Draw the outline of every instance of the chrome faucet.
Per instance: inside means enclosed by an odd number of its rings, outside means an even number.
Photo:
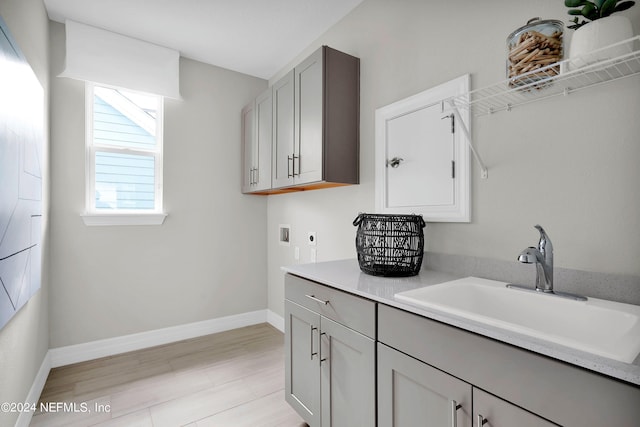
[[[566,293],[554,291],[553,287],[554,283],[553,278],[554,269],[553,252],[553,246],[549,237],[541,225],[534,225],[541,235],[537,247],[528,247],[521,252],[518,257],[518,261],[529,264],[535,263],[536,267],[536,277],[535,290],[521,285],[508,284],[507,287],[516,289],[527,290],[534,290],[537,292],[583,301],[588,299],[582,296]]]
[[[537,248],[533,247],[529,247],[522,251],[518,257],[518,261],[525,263],[536,263],[536,291],[543,292],[553,293],[553,244],[543,228],[539,225],[534,225],[540,234],[540,238]]]

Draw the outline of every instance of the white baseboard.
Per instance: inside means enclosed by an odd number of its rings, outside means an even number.
[[[283,317],[280,316],[271,310],[267,310],[267,322],[273,326],[277,329],[284,333],[285,326],[285,322]]]
[[[262,323],[268,321],[268,310],[259,310],[251,312],[166,328],[78,344],[50,349],[50,364],[52,368],[118,354],[165,344],[247,326]]]
[[[50,352],[48,351],[45,355],[39,370],[24,402],[34,406],[37,405],[51,368],[51,361]],[[29,427],[33,415],[33,411],[21,411],[14,427]]]

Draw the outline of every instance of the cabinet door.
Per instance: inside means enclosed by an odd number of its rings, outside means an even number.
[[[378,427],[416,427],[471,426],[471,403],[472,389],[471,385],[380,343],[378,347]]]
[[[323,55],[324,49],[319,49],[295,68],[295,88],[296,92],[295,103],[295,123],[297,127],[295,135],[295,144],[294,151],[296,155],[294,178],[296,184],[316,182],[323,179],[322,169],[323,165],[323,123],[324,119],[323,108]]]
[[[272,89],[270,88],[256,98],[255,107],[255,113],[256,131],[255,135],[256,141],[254,145],[254,162],[256,170],[254,172],[254,191],[261,191],[271,188],[272,138]]]
[[[320,378],[319,337],[320,315],[285,299],[285,399],[311,427],[320,427]]]
[[[375,425],[375,342],[370,338],[322,316],[321,321],[321,375],[322,427],[371,427]]]
[[[294,72],[293,70],[274,84],[272,93],[273,113],[273,137],[272,142],[273,146],[272,173],[272,188],[279,188],[292,185],[293,181],[294,141]]]
[[[521,408],[474,387],[473,394],[474,413],[473,416],[477,426],[494,427],[511,427],[515,426],[522,427],[552,427],[557,425]]]
[[[246,193],[251,191],[254,177],[254,164],[253,162],[256,139],[255,130],[255,102],[252,102],[244,107],[241,112],[242,128],[242,192]]]

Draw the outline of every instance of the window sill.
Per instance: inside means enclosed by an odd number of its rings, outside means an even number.
[[[167,215],[166,213],[145,213],[127,214],[111,213],[107,214],[89,213],[81,214],[81,216],[86,226],[116,226],[139,225],[162,225]]]

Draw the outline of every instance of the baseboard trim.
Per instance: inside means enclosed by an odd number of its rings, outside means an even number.
[[[50,351],[47,351],[44,357],[38,372],[35,378],[24,402],[35,406],[38,402],[47,379],[52,366],[51,365],[51,358]],[[28,427],[32,421],[33,411],[21,411],[14,427]]]
[[[49,349],[50,361],[50,367],[53,368],[142,349],[229,330],[266,322],[273,324],[269,319],[269,311],[265,309],[251,312],[171,327],[84,343],[80,344]]]
[[[277,329],[284,333],[284,332],[285,326],[284,328],[285,323],[284,318],[280,316],[271,310],[267,310],[267,322]]]

